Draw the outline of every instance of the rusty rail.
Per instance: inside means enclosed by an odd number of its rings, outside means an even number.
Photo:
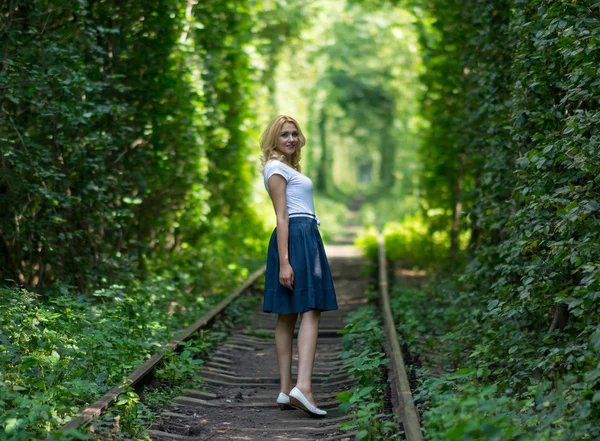
[[[390,361],[388,368],[395,412],[403,424],[405,435],[407,441],[423,441],[419,415],[414,403],[401,349],[398,338],[390,305],[387,266],[383,236],[378,234],[379,286],[386,338],[386,348]]]

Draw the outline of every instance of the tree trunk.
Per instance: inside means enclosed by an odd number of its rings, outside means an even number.
[[[319,138],[321,146],[321,154],[317,170],[316,190],[323,193],[326,193],[329,185],[329,165],[330,161],[327,140],[326,125],[327,127],[327,114],[325,109],[321,109],[318,125],[319,134]]]
[[[451,245],[449,255],[449,259],[452,261],[456,256],[458,252],[460,227],[460,217],[462,209],[462,196],[464,172],[464,159],[459,155],[459,168],[457,176],[455,198],[453,206],[453,213],[451,235]]]
[[[549,329],[547,333],[551,333],[558,328],[561,332],[564,328],[568,320],[568,314],[569,316],[568,308],[566,304],[561,303],[554,306],[553,320]]]
[[[385,189],[391,189],[395,183],[394,171],[395,167],[396,145],[392,133],[394,121],[393,114],[390,113],[385,120],[385,125],[381,133],[380,142],[380,153],[381,157],[380,164],[380,180],[381,186]]]
[[[314,148],[311,147],[317,143],[311,143],[310,147],[304,150],[303,155],[303,159],[306,169],[312,178],[315,178],[316,168],[314,152]],[[315,102],[315,98],[313,94],[311,94],[309,100],[308,108],[309,110],[306,125],[307,128],[310,133],[313,133],[313,129],[315,126],[314,112]]]
[[[473,210],[470,215],[471,219],[471,235],[468,247],[469,251],[474,251],[477,246],[479,242],[480,232],[480,228],[478,224],[477,225],[478,219],[476,212]],[[481,188],[481,171],[477,169],[475,176],[475,188],[479,191]]]

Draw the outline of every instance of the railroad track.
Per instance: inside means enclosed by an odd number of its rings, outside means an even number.
[[[162,414],[149,432],[151,439],[157,441],[185,440],[190,441],[209,440],[213,441],[236,440],[352,440],[352,434],[340,432],[338,422],[351,420],[351,415],[340,415],[336,412],[339,402],[335,400],[337,394],[352,387],[356,381],[341,371],[342,363],[339,357],[342,347],[341,337],[338,333],[344,326],[343,319],[348,312],[357,308],[366,302],[364,295],[366,280],[359,277],[363,263],[359,258],[329,257],[338,296],[339,310],[322,314],[313,379],[313,391],[319,406],[329,412],[328,417],[320,420],[312,419],[303,412],[295,410],[282,411],[274,404],[279,391],[279,382],[273,337],[277,315],[261,313],[262,304],[252,313],[254,318],[250,327],[235,331],[203,367],[201,374],[205,387],[201,390],[186,390],[184,396],[177,397],[171,407]],[[296,375],[295,363],[292,372]],[[297,362],[297,353],[293,356]]]
[[[339,310],[322,314],[313,379],[313,390],[318,406],[330,412],[326,419],[313,419],[299,410],[281,411],[274,402],[280,390],[273,337],[277,315],[262,313],[262,304],[253,311],[248,311],[253,317],[251,326],[234,330],[205,363],[200,373],[204,383],[197,388],[184,390],[165,411],[160,414],[148,433],[153,441],[293,440],[298,441],[339,440],[354,440],[354,433],[341,431],[338,423],[352,420],[352,416],[339,414],[337,410],[339,403],[335,398],[337,394],[353,387],[356,382],[341,370],[342,337],[337,332],[344,328],[344,318],[347,313],[367,303],[365,292],[368,279],[363,270],[365,262],[358,256],[346,255],[349,248],[341,246],[327,249],[338,298]],[[384,254],[380,254],[380,287],[388,356],[391,361],[388,372],[391,383],[392,401],[408,441],[422,441],[418,414],[415,410],[389,306]],[[236,297],[253,288],[264,269],[252,275],[243,286],[165,346],[175,348],[199,330],[211,323]],[[112,403],[125,388],[116,387],[62,429],[78,428],[88,423]],[[129,385],[142,382],[162,360],[157,354],[129,376]],[[381,244],[379,253],[385,253]]]

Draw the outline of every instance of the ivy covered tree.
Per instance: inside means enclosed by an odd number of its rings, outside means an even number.
[[[424,422],[431,439],[462,440],[497,436],[501,439],[581,440],[598,438],[598,388],[600,384],[600,303],[597,298],[600,286],[600,164],[599,157],[600,95],[599,70],[600,7],[594,1],[515,1],[449,0],[390,2],[356,0],[362,5],[403,4],[421,18],[418,26],[424,61],[422,111],[430,125],[421,143],[423,205],[428,209],[431,234],[442,232],[451,237],[450,258],[458,256],[460,231],[471,233],[465,266],[453,265],[457,289],[439,294],[439,302],[459,317],[447,317],[457,353],[470,353],[469,360],[457,356],[455,366],[473,374],[472,388],[494,384],[493,394],[482,389],[480,402],[499,403],[511,416],[510,421],[495,420],[495,410],[488,410],[487,428],[446,417],[449,412],[459,411],[467,385],[447,395],[434,393],[435,402],[443,409],[426,414]]]
[[[188,270],[191,262],[219,258],[236,261],[242,254],[227,254],[227,245],[215,250],[219,243],[239,243],[250,230],[260,235],[260,223],[254,220],[254,231],[245,228],[254,216],[247,202],[253,171],[247,157],[254,142],[251,109],[256,109],[255,95],[262,93],[248,48],[254,47],[274,64],[280,39],[267,42],[263,39],[285,23],[288,36],[296,32],[298,20],[283,19],[282,6],[274,2],[275,17],[266,23],[252,0],[235,5],[221,2],[192,2],[157,0],[148,2],[44,1],[20,0],[2,3],[0,95],[1,174],[0,181],[0,272],[2,279],[42,291],[56,280],[66,281],[85,291],[107,283],[115,283],[131,277],[125,268],[144,271],[163,266],[163,262],[180,263]],[[254,34],[255,28],[262,28],[262,36]]]
[[[462,229],[471,229],[470,261],[462,274],[458,302],[467,305],[459,334],[474,355],[475,368],[490,369],[504,394],[526,398],[533,379],[538,382],[549,381],[542,392],[564,424],[543,430],[543,439],[585,439],[598,436],[595,412],[581,410],[594,408],[593,392],[598,386],[600,367],[597,362],[600,348],[598,289],[600,285],[599,172],[597,127],[600,120],[598,72],[599,58],[600,12],[593,2],[526,2],[436,1],[428,3],[433,23],[431,33],[423,32],[427,92],[422,105],[432,125],[422,149],[427,173],[422,180],[426,199],[431,207],[441,207],[445,220],[431,225],[436,229],[455,231],[457,218]],[[561,395],[571,404],[564,406],[553,400]],[[538,408],[538,419],[551,418],[546,412]],[[460,211],[456,201],[465,201]]]

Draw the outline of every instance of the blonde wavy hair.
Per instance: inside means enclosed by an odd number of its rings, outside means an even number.
[[[281,160],[285,159],[285,156],[276,150],[277,144],[283,125],[288,122],[294,124],[298,132],[298,144],[296,150],[292,156],[291,161],[291,166],[296,170],[300,172],[301,168],[299,164],[301,156],[301,149],[306,143],[306,139],[301,130],[299,125],[296,120],[291,117],[284,115],[279,115],[272,120],[260,138],[260,144],[262,153],[261,158],[261,163],[263,168],[267,161],[272,160]]]

